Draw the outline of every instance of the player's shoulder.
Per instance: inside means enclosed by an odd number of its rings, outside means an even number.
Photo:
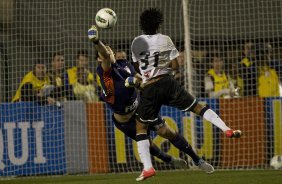
[[[151,38],[154,38],[160,40],[161,39],[168,40],[166,39],[171,39],[169,36],[161,33],[158,33],[156,34],[148,36]]]
[[[141,43],[145,41],[146,39],[146,35],[140,35],[136,37],[135,37],[132,42],[132,45]]]
[[[145,47],[143,46],[148,46],[148,38],[147,40],[146,35],[142,35],[135,37],[132,42],[131,47],[132,52],[135,53],[139,53],[141,49]]]
[[[169,38],[170,40],[170,37],[169,36],[164,34],[159,33],[155,35],[163,38]]]
[[[158,34],[155,36],[159,37],[157,39],[159,43],[166,44],[171,44],[172,42],[171,38],[167,35],[162,34]]]
[[[147,45],[151,43],[159,42],[163,43],[167,43],[169,39],[170,40],[171,40],[169,36],[158,33],[159,34],[149,35],[140,35],[134,38],[132,42],[132,47],[137,47]]]
[[[173,42],[170,36],[167,35],[163,35],[162,37],[169,45],[172,44],[173,44]]]
[[[140,35],[136,36],[133,40],[136,40],[140,38],[143,38],[147,35]]]

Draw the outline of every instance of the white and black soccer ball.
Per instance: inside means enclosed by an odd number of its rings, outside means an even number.
[[[95,19],[96,25],[100,28],[104,29],[108,29],[114,27],[117,21],[117,17],[115,12],[112,9],[108,8],[103,8],[99,10],[96,14]]]
[[[270,161],[270,166],[275,169],[281,169],[282,167],[282,155],[277,155],[273,157]]]

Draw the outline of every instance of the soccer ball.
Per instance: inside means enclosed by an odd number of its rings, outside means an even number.
[[[95,17],[96,25],[100,28],[101,28],[105,29],[114,27],[117,21],[117,17],[115,12],[112,9],[108,8],[103,8],[101,9],[97,12]]]
[[[273,157],[270,162],[270,166],[274,168],[274,169],[278,169],[282,168],[282,156],[281,155],[277,155]]]

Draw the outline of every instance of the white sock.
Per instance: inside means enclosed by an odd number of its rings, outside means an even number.
[[[222,120],[213,110],[209,109],[203,114],[203,118],[210,122],[219,128],[224,132],[227,130],[231,130],[230,129]]]
[[[149,146],[150,148],[150,143],[148,139],[140,141],[137,142],[138,151],[141,161],[143,164],[145,170],[149,170],[152,166],[150,151]]]

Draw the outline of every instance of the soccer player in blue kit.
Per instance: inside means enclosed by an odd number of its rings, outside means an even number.
[[[135,111],[138,105],[137,90],[133,87],[129,88],[124,85],[131,85],[125,80],[129,77],[135,82],[134,87],[137,82],[137,78],[142,79],[140,75],[136,73],[133,67],[128,60],[122,59],[116,60],[112,51],[110,47],[106,46],[100,41],[98,39],[98,32],[96,27],[92,26],[88,32],[89,39],[93,42],[98,53],[97,61],[99,62],[97,69],[97,74],[99,75],[102,91],[101,98],[110,106],[113,111],[112,119],[116,127],[129,137],[134,140],[136,140],[136,122]],[[175,158],[169,155],[162,151],[154,144],[150,141],[150,153],[163,161],[172,165],[176,168],[187,168],[187,164],[186,161],[180,158]],[[158,126],[153,126],[148,129],[148,138],[150,131],[157,131],[160,125],[156,125]],[[160,117],[160,124],[164,123]]]

